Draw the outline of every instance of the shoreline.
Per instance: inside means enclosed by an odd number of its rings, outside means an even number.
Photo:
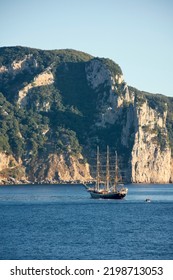
[[[96,182],[92,181],[83,181],[77,180],[65,181],[47,180],[36,181],[22,180],[16,180],[13,178],[11,178],[7,180],[1,180],[0,182],[0,186],[11,186],[16,185],[14,186],[27,185],[65,185],[69,184],[74,185],[79,185],[92,184]]]
[[[84,186],[87,185],[91,185],[95,183],[94,181],[78,181],[80,180],[72,181],[49,181],[51,182],[45,181],[37,181],[31,182],[33,181],[26,181],[22,180],[17,182],[15,181],[10,181],[0,182],[0,187],[11,186],[26,186],[31,185],[35,186],[48,185],[80,185]],[[173,185],[173,182],[159,182],[161,183],[155,182],[150,183],[142,182],[144,183],[134,182],[126,182],[128,183],[124,183],[124,185],[130,185],[128,184],[135,185],[149,185],[147,186],[154,185]]]

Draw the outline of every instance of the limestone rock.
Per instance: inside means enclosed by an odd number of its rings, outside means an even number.
[[[28,179],[27,178],[25,174],[25,169],[21,160],[20,158],[17,162],[16,159],[11,155],[7,154],[3,152],[0,152],[0,184],[13,184],[18,183],[18,179],[24,180]]]
[[[56,154],[49,154],[46,159],[44,158],[39,158],[37,161],[37,165],[34,165],[32,170],[33,171],[29,173],[29,176],[30,180],[34,180],[36,177],[38,181],[47,180],[52,181],[54,180],[67,182],[65,181],[87,181],[92,179],[90,173],[89,165],[88,164],[84,162],[83,157],[82,155],[74,156],[70,155]]]
[[[18,104],[23,107],[27,104],[27,95],[29,92],[29,90],[35,87],[43,86],[52,84],[54,82],[54,78],[52,72],[51,74],[50,68],[46,69],[46,70],[35,77],[32,83],[30,83],[23,88],[23,89],[19,91],[18,96],[19,96],[18,100]]]
[[[158,112],[154,110],[148,106],[147,101],[140,107],[136,108],[136,126],[137,124],[134,145],[132,151],[132,158],[131,162],[132,168],[132,181],[142,183],[169,183],[171,175],[171,170],[170,166],[171,162],[171,150],[167,141],[168,135],[166,127],[166,113],[161,117]],[[159,142],[158,133],[158,129],[162,132],[162,136],[165,141],[162,147]]]

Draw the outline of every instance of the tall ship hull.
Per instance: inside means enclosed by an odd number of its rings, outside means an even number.
[[[126,193],[114,192],[106,193],[102,193],[95,191],[90,191],[90,194],[92,198],[97,199],[123,199],[126,195]]]

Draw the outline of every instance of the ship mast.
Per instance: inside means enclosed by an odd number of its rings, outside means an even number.
[[[109,146],[107,146],[107,154],[106,169],[106,191],[108,191],[110,187],[110,172],[109,167],[110,169],[109,164]]]
[[[100,182],[100,159],[99,150],[99,146],[97,146],[97,170],[96,185],[96,190],[99,190]]]
[[[117,153],[115,150],[115,172],[114,185],[114,186],[115,191],[117,186],[118,180],[118,162],[117,157]]]

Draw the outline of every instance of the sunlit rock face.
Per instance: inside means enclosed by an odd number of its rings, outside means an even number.
[[[143,105],[136,109],[137,124],[134,145],[132,151],[132,162],[131,160],[132,168],[132,181],[142,183],[162,183],[170,181],[171,173],[171,152],[168,141],[168,133],[166,127],[166,111],[161,117],[159,113],[148,106],[146,101]]]

